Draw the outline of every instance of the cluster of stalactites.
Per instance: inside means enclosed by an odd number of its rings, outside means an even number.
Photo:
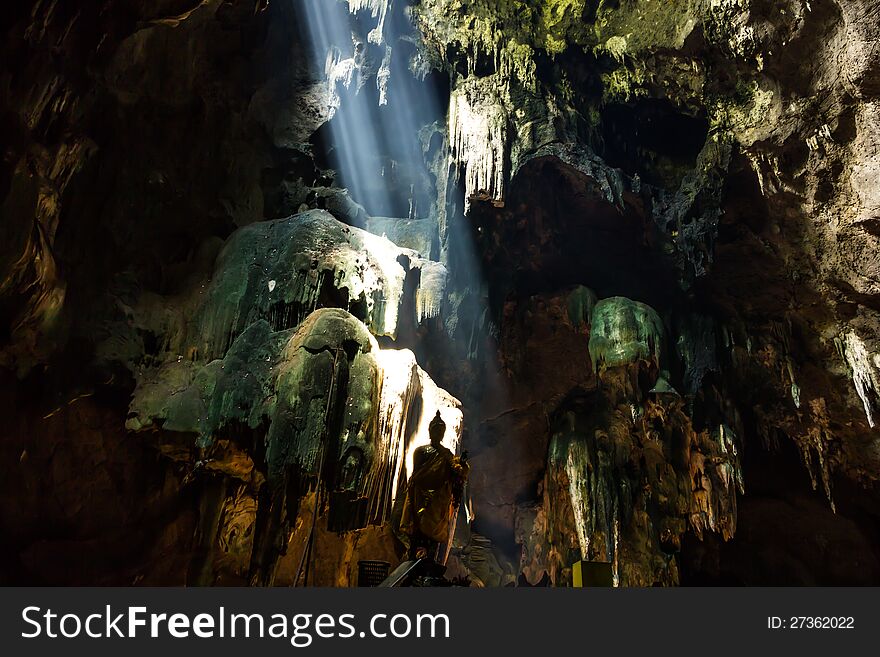
[[[500,37],[500,32],[496,32],[490,39],[492,43],[487,47],[477,42],[468,45],[465,53],[466,61],[466,69],[469,76],[476,75],[478,61],[485,57],[491,58],[494,65],[494,70],[505,90],[509,91],[513,82],[517,82],[526,89],[533,90],[537,89],[537,76],[533,50],[530,46]]]
[[[384,42],[385,23],[392,0],[348,0],[349,9],[352,14],[365,10],[370,12],[370,14],[374,19],[378,19],[378,23],[374,29],[369,32],[368,39],[370,42],[380,45]]]
[[[352,14],[368,10],[372,18],[377,20],[377,24],[367,35],[367,41],[378,46],[384,46],[383,60],[377,73],[376,83],[379,94],[379,106],[388,104],[389,85],[391,76],[391,68],[392,46],[387,42],[385,33],[388,14],[392,0],[348,0],[349,9]]]
[[[455,167],[464,169],[465,179],[466,203],[477,194],[486,194],[492,199],[503,199],[506,175],[508,127],[508,114],[497,88],[499,81],[495,76],[483,78],[469,78],[460,82],[451,93],[448,114],[448,127],[450,158]]]
[[[722,424],[715,429],[692,434],[692,447],[688,455],[690,467],[690,480],[693,484],[690,505],[690,526],[698,536],[702,537],[704,531],[709,530],[719,534],[727,541],[735,534],[737,517],[736,510],[737,493],[744,494],[744,479],[734,431],[728,425]]]
[[[626,585],[676,584],[679,576],[668,557],[680,548],[681,536],[689,529],[699,536],[709,530],[728,540],[736,533],[737,494],[743,493],[743,477],[735,434],[731,428],[721,424],[713,430],[694,431],[680,400],[646,400],[638,418],[605,405],[605,411],[567,412],[567,420],[557,426],[550,443],[544,489],[547,546],[543,549],[544,567],[560,578],[557,561],[569,566],[573,559],[610,562],[615,582]],[[569,536],[576,538],[576,554],[566,548]]]
[[[551,437],[544,488],[544,507],[547,520],[545,558],[569,564],[573,558],[611,562],[615,582],[626,585],[676,584],[679,577],[671,556],[680,548],[682,535],[689,530],[700,536],[709,530],[729,540],[736,530],[737,496],[744,491],[737,435],[725,422],[696,432],[685,409],[685,401],[669,383],[660,358],[665,326],[651,307],[619,296],[598,301],[588,290],[579,290],[569,298],[569,314],[574,319],[590,317],[590,352],[602,384],[589,403],[578,403],[560,417]],[[577,538],[577,556],[565,548],[567,537]]]
[[[809,400],[808,406],[809,420],[806,430],[795,437],[795,441],[800,450],[802,460],[810,476],[813,489],[817,491],[820,483],[833,511],[837,511],[832,495],[831,464],[831,456],[829,452],[829,446],[835,439],[832,429],[825,398],[820,397]]]
[[[525,89],[533,92],[538,88],[534,47],[511,35],[510,31],[491,16],[479,11],[464,12],[458,7],[450,7],[450,3],[431,0],[416,3],[413,9],[413,16],[416,27],[422,32],[426,40],[442,49],[438,53],[433,53],[434,65],[438,66],[463,59],[467,76],[477,75],[478,62],[489,61],[493,63],[493,72],[500,75],[499,83],[509,90],[511,84],[516,83]],[[446,12],[450,8],[454,9],[452,15]]]
[[[875,427],[876,421],[877,404],[880,400],[880,354],[871,354],[863,340],[854,332],[850,331],[841,339],[843,355],[850,369],[856,391],[862,403],[870,427]]]
[[[306,6],[306,19],[314,33],[316,55],[325,59],[324,75],[327,82],[326,102],[328,119],[332,119],[341,107],[343,91],[351,89],[352,84],[357,84],[358,90],[364,81],[362,66],[363,58],[357,55],[358,48],[364,45],[352,32],[350,26],[342,19],[338,18],[331,8],[322,7],[314,0],[308,0],[313,4]],[[392,48],[385,38],[386,21],[392,0],[347,0],[350,15],[365,11],[377,22],[367,35],[367,42],[383,47],[385,51],[382,63],[376,77],[380,105],[387,104]]]

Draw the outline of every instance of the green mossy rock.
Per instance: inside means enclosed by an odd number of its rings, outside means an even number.
[[[589,350],[594,365],[597,369],[627,365],[641,360],[652,361],[659,364],[663,331],[663,324],[656,312],[648,305],[622,297],[613,297],[599,301],[593,309]]]

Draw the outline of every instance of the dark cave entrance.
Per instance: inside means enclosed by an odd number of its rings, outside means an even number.
[[[609,104],[603,110],[599,153],[610,166],[621,169],[630,175],[637,174],[645,182],[662,188],[673,189],[677,188],[684,174],[693,167],[698,155],[705,144],[710,124],[706,118],[684,114],[667,101],[652,99],[642,99],[629,104]]]

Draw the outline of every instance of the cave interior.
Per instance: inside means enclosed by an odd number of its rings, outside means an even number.
[[[2,585],[356,585],[359,560],[404,561],[406,552],[397,527],[416,446],[428,444],[429,420],[439,413],[448,429],[442,443],[455,454],[467,453],[471,469],[448,548],[446,578],[473,586],[572,586],[575,561],[610,563],[614,586],[875,585],[880,583],[880,84],[880,26],[870,0],[729,0],[672,4],[638,0],[160,0],[103,0],[79,5],[31,0],[3,7],[0,99],[4,152],[0,173],[0,352]]]

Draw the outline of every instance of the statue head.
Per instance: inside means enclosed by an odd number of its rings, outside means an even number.
[[[429,425],[429,435],[431,444],[438,445],[442,440],[444,436],[446,428],[446,424],[442,418],[439,409],[435,416],[431,421]]]

